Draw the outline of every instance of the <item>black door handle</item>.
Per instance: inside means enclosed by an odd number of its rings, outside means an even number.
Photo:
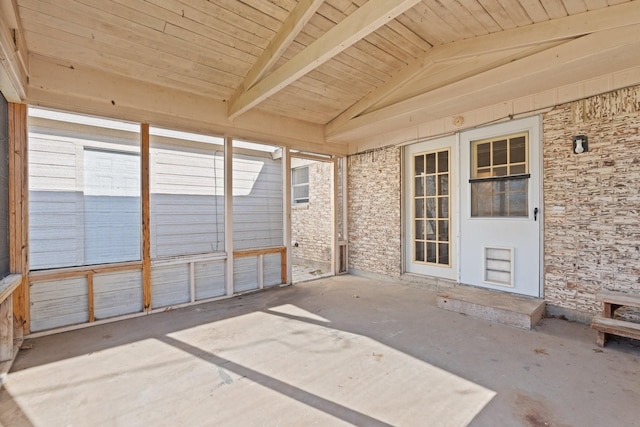
[[[534,221],[537,221],[537,217],[539,210],[537,206],[535,209],[534,207]]]

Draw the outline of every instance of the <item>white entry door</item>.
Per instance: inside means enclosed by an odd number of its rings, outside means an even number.
[[[460,229],[460,283],[537,297],[541,296],[541,268],[540,239],[542,222],[540,180],[540,119],[536,116],[460,133],[461,214]]]
[[[405,147],[404,189],[405,221],[405,271],[412,273],[449,279],[457,281],[457,216],[458,208],[457,185],[457,140],[455,135],[430,141],[413,144]]]

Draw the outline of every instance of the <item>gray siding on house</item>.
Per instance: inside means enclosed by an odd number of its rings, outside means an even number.
[[[152,267],[151,280],[151,305],[153,309],[190,302],[189,264],[176,264],[178,265],[158,266]]]
[[[225,295],[226,290],[225,285],[225,260],[216,260],[214,261],[196,262],[194,267],[195,293],[195,301],[200,300],[217,297]]]
[[[240,154],[234,154],[233,177],[233,228],[234,250],[278,246],[283,246],[283,218],[282,165],[281,160],[273,160],[269,157],[251,156]]]
[[[102,319],[135,313],[142,312],[143,308],[142,287],[142,275],[141,271],[127,271],[123,272],[119,272],[96,275],[93,278],[94,300],[94,313],[96,320]]]
[[[265,287],[268,286],[278,285],[282,283],[281,254],[268,254],[263,256],[263,265],[264,281],[263,283]]]
[[[70,325],[88,322],[89,318],[88,305],[88,285],[85,277],[81,277],[32,283],[30,287],[30,315],[31,331],[35,332]]]
[[[223,156],[220,151],[202,150],[165,144],[154,144],[151,148],[151,258],[158,258],[208,253],[224,251],[224,173]]]
[[[253,256],[249,257],[236,258],[234,261],[234,270],[233,275],[234,287],[234,292],[242,292],[250,290],[258,289],[259,285],[258,280],[258,256]]]

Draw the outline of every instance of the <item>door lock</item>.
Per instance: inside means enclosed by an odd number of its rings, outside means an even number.
[[[535,209],[534,207],[534,221],[537,221],[537,217],[539,210],[537,206]]]

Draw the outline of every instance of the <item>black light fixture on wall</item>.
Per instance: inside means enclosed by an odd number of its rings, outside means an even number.
[[[583,153],[588,152],[588,137],[585,135],[577,135],[573,137],[573,151],[575,154],[579,154]]]

